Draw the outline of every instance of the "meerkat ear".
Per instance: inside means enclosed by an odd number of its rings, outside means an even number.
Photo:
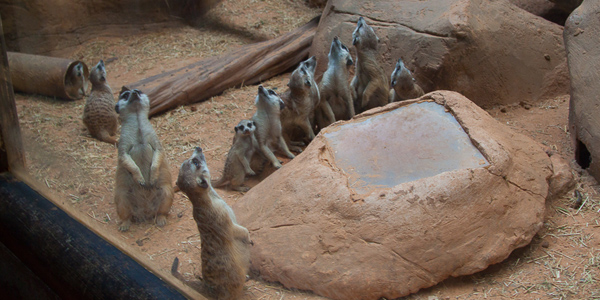
[[[236,133],[240,130],[241,130],[239,125],[237,126],[235,126],[234,129]]]
[[[204,188],[208,188],[208,183],[204,176],[201,176],[196,178],[196,183],[197,183],[199,187]]]
[[[311,83],[310,80],[306,79],[305,81],[305,85],[309,87],[311,87]]]
[[[118,102],[115,106],[115,110],[118,115],[119,113],[119,106]]]

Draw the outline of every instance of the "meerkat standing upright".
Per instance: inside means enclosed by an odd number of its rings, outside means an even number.
[[[316,113],[316,122],[319,128],[323,128],[338,120],[348,120],[355,115],[352,93],[348,82],[349,76],[349,68],[353,65],[353,61],[347,47],[336,37],[333,38],[328,56],[328,66],[320,83],[320,92],[321,98],[319,107]]]
[[[409,70],[405,66],[401,58],[397,62],[394,70],[391,75],[391,88],[389,94],[390,102],[393,102],[421,97],[424,93],[421,87],[416,83],[414,78]]]
[[[138,90],[123,91],[115,107],[121,121],[121,133],[118,145],[118,163],[116,173],[116,183],[114,199],[118,215],[122,222],[118,230],[128,231],[132,220],[143,220],[155,218],[156,224],[160,227],[164,226],[173,200],[173,188],[169,165],[161,144],[148,118],[150,102],[147,96]]]
[[[285,104],[277,94],[273,90],[264,88],[262,85],[258,87],[258,94],[255,101],[257,109],[252,118],[256,126],[255,132],[260,152],[264,155],[275,168],[281,168],[281,163],[273,153],[270,147],[277,146],[288,158],[292,159],[296,156],[290,152],[282,135],[280,115],[281,111],[285,108]]]
[[[289,90],[282,94],[281,98],[285,104],[285,108],[281,112],[280,116],[283,136],[289,149],[296,152],[302,152],[299,146],[292,145],[291,138],[295,129],[299,126],[310,140],[314,139],[315,135],[310,122],[310,116],[318,102],[320,97],[318,86],[314,79],[314,71],[316,68],[316,57],[312,56],[308,60],[301,62],[297,68],[292,73],[288,84]]]
[[[351,83],[352,90],[355,93],[354,98],[355,111],[359,113],[378,106],[383,106],[389,103],[389,84],[383,70],[378,62],[378,45],[379,39],[372,28],[360,16],[353,34],[353,44],[357,50],[356,69],[356,73]]]
[[[104,63],[101,59],[100,61],[91,71],[89,77],[92,84],[92,89],[85,103],[83,115],[83,122],[92,136],[98,140],[116,145],[117,141],[115,137],[118,126],[118,116],[114,109],[115,102],[112,90],[106,80],[106,71]]]
[[[228,153],[224,166],[223,173],[220,179],[211,184],[215,187],[220,187],[226,184],[230,185],[232,189],[244,192],[250,189],[247,187],[242,187],[241,185],[244,181],[246,175],[256,175],[255,171],[251,169],[250,162],[253,155],[258,148],[258,143],[255,134],[256,127],[254,121],[246,120],[241,120],[235,128],[235,134],[232,145]]]
[[[250,259],[249,248],[252,243],[247,229],[237,223],[234,212],[227,204],[212,188],[210,174],[202,149],[197,147],[191,157],[183,162],[180,168],[176,185],[187,195],[193,206],[193,217],[197,225],[201,240],[201,261],[202,277],[200,283],[193,283],[189,285],[210,297],[218,300],[240,299],[243,292],[243,286],[249,269]],[[177,271],[179,259],[175,258],[172,266],[171,273],[180,280],[185,281],[182,275]]]

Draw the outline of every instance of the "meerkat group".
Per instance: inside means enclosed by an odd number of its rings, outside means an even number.
[[[234,135],[220,178],[212,181],[202,149],[197,147],[190,158],[181,164],[175,187],[187,195],[193,207],[193,216],[201,237],[202,278],[200,283],[189,283],[209,297],[217,299],[238,299],[242,293],[249,266],[251,240],[247,229],[238,224],[233,211],[214,189],[225,187],[242,192],[250,190],[243,184],[247,176],[253,176],[260,172],[253,162],[267,162],[277,170],[283,165],[274,153],[292,159],[303,150],[300,146],[315,139],[315,133],[339,120],[348,120],[366,110],[393,102],[420,97],[424,93],[402,59],[398,59],[389,81],[378,60],[378,38],[373,28],[360,16],[351,40],[357,54],[354,60],[348,47],[336,36],[332,40],[328,56],[327,68],[318,84],[315,78],[317,59],[313,56],[300,63],[290,76],[287,90],[279,96],[274,90],[259,86],[254,102],[257,109],[250,120],[241,120],[234,128]],[[120,221],[119,231],[128,231],[133,221],[153,220],[159,228],[165,225],[175,195],[169,165],[163,147],[149,120],[150,99],[142,91],[123,89],[116,103],[108,82],[105,63],[101,59],[90,73],[89,78],[92,88],[84,106],[83,122],[92,137],[117,146],[118,154],[115,182],[114,201]],[[85,95],[87,83],[83,77],[83,65],[74,65],[68,85],[72,94]],[[177,271],[179,259],[175,258],[171,271],[174,276],[183,280],[183,276]],[[356,66],[354,77],[350,81],[351,67]],[[116,138],[119,121],[121,125],[120,136]]]

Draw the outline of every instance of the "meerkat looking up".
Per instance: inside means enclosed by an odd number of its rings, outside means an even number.
[[[122,221],[118,230],[125,231],[129,229],[132,219],[141,221],[152,218],[156,220],[156,224],[160,227],[164,226],[173,200],[173,189],[169,165],[161,144],[148,118],[150,102],[147,96],[138,90],[134,89],[130,91],[123,91],[115,107],[121,121],[121,133],[118,145],[118,161],[116,173],[116,182],[114,199],[119,217]]]
[[[91,70],[89,77],[92,87],[90,94],[87,98],[84,108],[83,117],[83,122],[92,136],[101,141],[116,145],[118,140],[115,137],[118,126],[118,116],[114,109],[115,103],[114,96],[106,78],[106,71],[104,63],[101,59],[98,64]]]
[[[255,104],[257,108],[256,112],[252,118],[256,126],[255,134],[258,142],[259,150],[275,168],[281,168],[281,163],[270,148],[275,146],[289,158],[292,159],[296,156],[290,152],[282,135],[280,115],[281,111],[285,108],[285,104],[277,94],[271,89],[266,89],[262,85],[258,87],[258,94],[255,100]]]
[[[389,101],[389,84],[383,70],[378,62],[379,55],[378,50],[379,39],[372,28],[360,16],[353,34],[353,44],[357,50],[356,67],[356,73],[351,83],[351,85],[354,95],[354,106],[357,113],[365,111],[375,107],[387,105]]]
[[[296,152],[302,152],[301,148],[292,144],[291,138],[295,129],[300,126],[306,137],[310,140],[314,139],[315,135],[310,122],[310,116],[319,101],[319,90],[314,78],[314,71],[316,67],[316,56],[312,57],[300,63],[298,67],[292,72],[288,85],[289,89],[280,96],[285,104],[285,108],[281,112],[280,116],[282,128],[282,134],[289,149]]]
[[[201,240],[201,261],[202,277],[199,283],[194,282],[190,285],[209,297],[221,300],[238,299],[242,296],[244,283],[248,272],[250,261],[249,247],[252,243],[247,229],[237,223],[234,212],[218,194],[212,189],[210,174],[202,149],[197,147],[191,157],[183,162],[180,168],[177,181],[177,185],[188,197],[193,206],[193,217],[197,225]],[[184,281],[183,276],[177,271],[179,259],[175,258],[172,266],[171,273],[180,280]]]
[[[87,89],[87,81],[85,77],[84,72],[83,63],[79,62],[72,69],[68,71],[65,80],[65,91],[68,96],[73,99],[80,99],[84,97]]]
[[[323,128],[338,120],[348,120],[355,116],[355,112],[352,94],[348,81],[349,77],[349,69],[353,64],[353,60],[347,47],[336,37],[333,38],[328,56],[328,67],[324,74],[320,84],[320,92],[321,98],[319,107],[316,113],[316,121],[319,128]]]
[[[220,179],[211,183],[215,187],[220,187],[229,184],[233,190],[244,192],[248,191],[250,188],[241,186],[245,179],[246,175],[252,176],[256,175],[255,171],[251,169],[250,162],[253,155],[258,147],[258,143],[255,134],[256,127],[253,121],[247,120],[241,120],[235,128],[235,133],[232,145],[228,153],[225,163],[222,175]]]
[[[403,100],[414,99],[422,96],[424,93],[421,87],[416,83],[414,78],[411,73],[406,67],[400,57],[397,62],[394,70],[391,75],[391,88],[389,93],[390,97],[390,102],[394,102]]]

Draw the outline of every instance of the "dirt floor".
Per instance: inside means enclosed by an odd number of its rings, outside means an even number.
[[[572,161],[573,153],[567,128],[569,95],[537,103],[494,108],[487,110],[491,115],[514,131],[524,134],[545,145],[572,163],[583,205],[576,207],[573,191],[558,199],[548,201],[546,224],[529,246],[516,250],[506,261],[474,275],[449,279],[431,288],[423,290],[406,299],[600,299],[600,187],[586,172],[579,169]],[[50,98],[16,93],[16,103],[25,145],[27,162],[33,176],[71,206],[87,215],[97,225],[133,247],[138,255],[145,256],[161,269],[169,270],[174,258],[180,258],[180,271],[189,279],[200,274],[200,238],[191,214],[191,204],[182,193],[177,193],[166,226],[161,229],[148,223],[136,224],[126,233],[119,232],[113,197],[117,152],[115,147],[91,138],[81,120],[84,101],[67,102]],[[224,1],[211,11],[208,23],[194,27],[169,28],[126,38],[102,38],[87,43],[63,56],[82,60],[91,67],[101,59],[105,59],[109,81],[116,95],[121,86],[194,62],[202,58],[221,54],[240,45],[251,43],[258,37],[274,37],[298,27],[320,13],[320,9],[307,7],[304,1],[266,0],[262,1]],[[220,176],[227,152],[231,144],[234,126],[242,119],[249,119],[255,111],[254,100],[257,90],[256,85],[231,89],[206,101],[178,108],[150,119],[168,155],[172,174],[175,179],[181,162],[189,157],[194,146],[202,146],[214,178]],[[253,278],[246,283],[244,299],[323,299],[311,293],[286,289],[280,285]],[[276,88],[281,92],[285,90],[289,74],[284,74],[262,83],[267,87]],[[242,193],[219,189],[218,193],[231,205],[243,197]],[[251,187],[260,181],[260,176],[246,183]]]

